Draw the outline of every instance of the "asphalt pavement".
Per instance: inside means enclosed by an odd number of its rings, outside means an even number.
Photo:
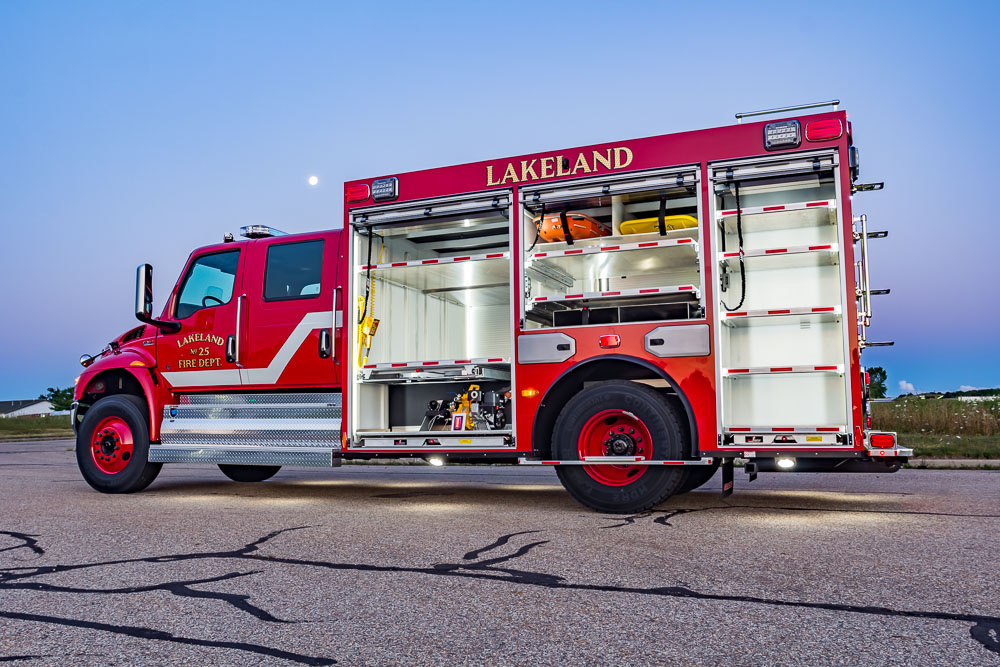
[[[337,469],[287,469],[263,484],[236,484],[211,467],[168,465],[148,490],[129,496],[102,495],[89,489],[77,471],[71,441],[0,443],[0,662],[20,664],[586,664],[1000,664],[1000,471],[904,470],[895,474],[763,474],[752,484],[738,471],[735,496],[721,499],[719,476],[702,489],[670,500],[651,512],[619,516],[596,514],[577,504],[563,491],[551,469],[483,466],[347,466]]]

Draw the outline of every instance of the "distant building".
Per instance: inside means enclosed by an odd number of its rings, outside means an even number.
[[[24,400],[18,400],[0,401],[0,418],[7,418],[29,416],[49,416],[52,412],[52,406],[49,401],[42,399],[26,399]]]

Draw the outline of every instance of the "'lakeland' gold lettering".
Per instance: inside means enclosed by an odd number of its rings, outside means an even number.
[[[519,161],[519,172],[517,162],[508,162],[504,165],[502,177],[498,177],[499,165],[486,165],[487,187],[491,187],[511,183],[515,184],[556,177],[607,172],[624,169],[631,165],[634,157],[630,147],[620,146],[606,149],[578,152],[575,158],[559,154]]]

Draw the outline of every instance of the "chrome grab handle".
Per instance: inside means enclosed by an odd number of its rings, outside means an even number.
[[[235,365],[242,368],[240,360],[241,324],[241,316],[243,304],[243,301],[246,297],[245,293],[238,296],[237,305],[236,323],[235,346]]]
[[[338,330],[342,328],[343,324],[343,312],[344,308],[338,309],[338,305],[342,292],[342,287],[338,285],[334,289],[333,314],[333,327]]]
[[[757,111],[736,113],[735,116],[738,124],[741,124],[743,118],[800,110],[828,106],[832,106],[834,111],[836,111],[841,101],[835,99],[823,102],[819,102],[801,105],[797,105]]]

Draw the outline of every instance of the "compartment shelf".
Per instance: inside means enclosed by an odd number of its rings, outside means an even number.
[[[532,253],[527,257],[531,263],[552,266],[573,276],[600,277],[610,277],[631,274],[638,266],[643,272],[660,273],[680,268],[695,268],[698,246],[696,239],[688,238],[665,239],[558,249]]]
[[[474,380],[510,380],[510,360],[502,357],[414,361],[367,364],[363,368],[365,375],[362,381],[391,384],[396,383],[423,382],[448,382]]]
[[[693,285],[653,287],[578,293],[562,295],[541,296],[530,299],[529,303],[533,306],[545,304],[554,304],[567,307],[574,306],[581,306],[591,301],[601,301],[613,299],[632,299],[647,300],[651,297],[673,295],[691,295],[698,298],[699,292],[698,286]]]
[[[790,203],[782,205],[775,205],[741,208],[745,233],[751,231],[768,231],[806,227],[813,227],[836,224],[836,201],[828,200]],[[718,211],[717,220],[727,233],[736,233],[737,209]]]
[[[841,306],[824,306],[822,307],[796,307],[776,309],[763,309],[729,312],[724,314],[723,323],[728,326],[737,327],[763,326],[781,323],[783,317],[801,317],[806,316],[814,318],[819,322],[835,322],[841,317]]]
[[[766,258],[784,258],[780,266],[786,268],[794,268],[837,264],[839,260],[839,245],[835,243],[755,249],[744,250],[743,254],[745,261],[755,264]],[[718,252],[718,261],[723,264],[733,262],[730,270],[738,270],[736,262],[740,255],[739,251]]]
[[[363,274],[370,270],[373,278],[382,280],[388,283],[415,290],[425,295],[449,298],[465,306],[495,305],[508,302],[510,297],[510,275],[509,252],[487,254],[364,265],[358,271]]]
[[[844,374],[844,364],[831,364],[829,365],[805,365],[775,366],[732,368],[722,368],[723,377],[733,378],[757,375],[770,375],[816,373],[823,373]]]

